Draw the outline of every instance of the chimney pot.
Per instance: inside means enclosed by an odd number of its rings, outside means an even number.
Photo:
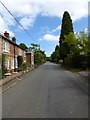
[[[12,39],[12,42],[16,43],[16,38],[14,36]]]
[[[9,33],[6,31],[5,30],[4,36],[6,36],[9,40]]]

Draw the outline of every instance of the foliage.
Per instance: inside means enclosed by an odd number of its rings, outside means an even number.
[[[64,39],[63,43],[67,43],[67,45],[69,50],[70,51],[66,52],[67,56],[72,55],[76,55],[80,53],[79,45],[79,41],[78,38],[76,38],[73,32],[71,32],[66,36],[65,34],[65,41]]]
[[[51,59],[51,57],[46,57],[46,61],[50,61]]]
[[[45,62],[46,62],[46,56],[44,51],[40,50],[40,45],[32,43],[30,48],[34,50],[34,63],[37,64],[41,64]]]
[[[2,69],[2,78],[4,78],[4,74],[6,73],[5,60],[6,55],[4,54],[2,54],[2,67],[1,65]]]
[[[23,62],[23,57],[22,56],[18,56],[17,58],[18,64],[18,69],[20,67]]]
[[[90,40],[89,42],[88,37],[87,33],[86,33],[83,31],[79,33],[75,35],[74,36],[74,32],[73,34],[71,31],[69,35],[65,36],[65,41],[64,39],[63,43],[67,43],[67,44],[69,47],[70,53],[67,54],[67,56],[74,55],[78,55],[82,53],[83,51],[84,55],[88,55],[90,53],[90,49],[88,49],[88,45],[90,45]]]
[[[65,66],[69,67],[82,68],[83,66],[82,62],[83,63],[86,63],[87,66],[88,64],[87,65],[88,56],[80,55],[76,55],[74,56],[70,56],[65,58],[63,64]],[[78,59],[78,63],[77,61]],[[90,58],[89,57],[89,59],[90,59]]]
[[[34,56],[34,60],[35,64],[41,64],[45,62],[46,62],[46,57],[45,52],[40,50],[41,51],[35,51]]]
[[[90,39],[88,35],[88,32],[82,31],[78,34],[77,35],[78,40],[79,44],[79,47],[81,52],[84,52],[84,55],[89,55],[90,51]]]
[[[70,52],[69,47],[67,44],[68,43],[62,43],[63,40],[64,42],[65,36],[66,35],[67,35],[71,32],[73,32],[73,26],[71,18],[68,12],[66,10],[63,15],[62,22],[61,30],[60,39],[59,44],[60,42],[60,55],[63,60],[66,56],[67,58],[67,54]]]
[[[0,54],[0,80],[2,77],[2,65],[1,67],[2,63],[2,56]]]
[[[32,43],[30,48],[34,50],[35,51],[37,51],[39,49],[40,45]]]
[[[59,48],[58,44],[55,48],[55,50],[51,55],[51,61],[54,62],[59,62],[60,57],[59,54]]]
[[[90,59],[90,55],[89,52],[90,54],[90,49],[88,49],[89,47],[87,46],[90,46],[90,40],[88,38],[88,34],[86,32],[82,31],[79,33],[78,32],[75,36],[71,31],[69,35],[65,36],[65,40],[63,42],[68,44],[66,45],[68,45],[70,49],[70,53],[66,56],[69,56],[64,59],[64,63],[63,64],[67,66],[68,65],[69,66],[78,67],[82,67],[82,63],[84,63],[88,65],[90,67],[89,61],[88,60]]]
[[[29,49],[28,48],[24,43],[20,43],[19,47],[20,46],[23,50]]]
[[[23,62],[19,68],[18,67],[18,71],[22,71],[27,69],[28,66],[30,66],[30,64],[26,62]]]
[[[73,26],[71,18],[68,12],[66,10],[63,15],[62,22],[61,33],[60,37],[60,41],[61,43],[63,39],[64,41],[64,36],[70,34],[68,33],[73,32]]]

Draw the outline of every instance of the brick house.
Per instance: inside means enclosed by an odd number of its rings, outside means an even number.
[[[30,56],[28,57],[30,57],[29,61],[28,61],[26,56],[27,54],[26,55],[27,52],[27,51],[23,49],[17,44],[16,43],[16,39],[14,36],[11,41],[10,39],[9,34],[10,33],[8,33],[5,31],[4,35],[0,34],[0,56],[2,56],[2,54],[5,54],[5,67],[6,67],[8,72],[11,72],[18,68],[18,58],[17,60],[18,56],[22,56],[23,60],[23,62],[27,62],[31,63],[32,65],[32,60],[31,56],[32,56],[34,60],[34,56],[32,55],[30,55],[35,53],[31,52],[33,53],[29,54]],[[34,66],[34,63],[33,64]]]

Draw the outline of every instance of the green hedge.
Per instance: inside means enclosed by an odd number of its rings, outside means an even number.
[[[20,67],[19,67],[17,71],[19,72],[20,71],[26,70],[28,66],[29,68],[30,66],[30,64],[26,62],[23,62]]]
[[[89,63],[90,59],[90,56],[77,55],[77,56],[68,57],[64,59],[63,65],[64,65],[68,67],[72,67],[81,68],[82,67],[82,63],[85,62],[88,67],[90,67],[90,61]]]

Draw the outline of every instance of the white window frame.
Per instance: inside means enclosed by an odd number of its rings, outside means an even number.
[[[26,57],[26,52],[24,50],[24,57]]]
[[[4,52],[9,52],[9,46],[8,42],[4,41]]]
[[[15,68],[18,68],[18,62],[16,57],[15,60]]]
[[[11,68],[14,69],[14,58],[12,58],[11,61]]]
[[[22,55],[22,51],[23,50],[19,49],[19,55],[23,56]]]
[[[5,60],[5,65],[6,69],[9,69],[9,60]]]

